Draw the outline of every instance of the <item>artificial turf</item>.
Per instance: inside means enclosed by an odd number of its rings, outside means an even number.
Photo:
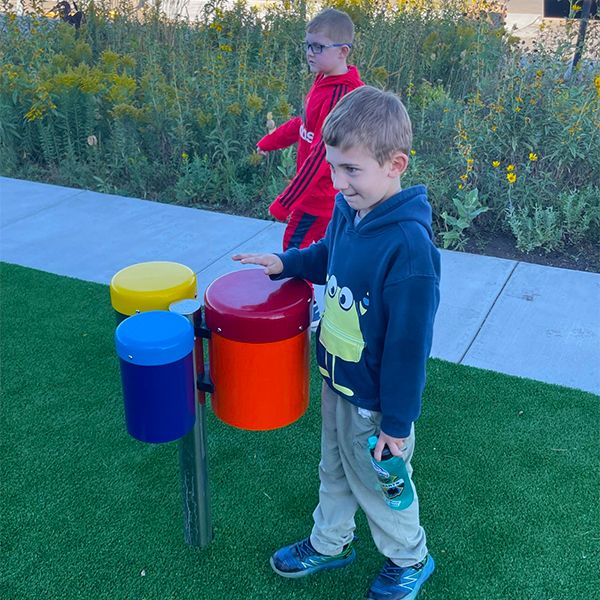
[[[361,598],[383,561],[372,544],[364,516],[357,516],[357,563],[341,571],[323,573],[304,580],[283,580],[272,572],[267,561],[274,550],[309,533],[318,490],[319,426],[318,376],[313,369],[311,405],[305,417],[285,429],[260,433],[237,430],[220,422],[209,411],[208,426],[211,497],[215,539],[205,550],[186,548],[183,539],[177,444],[149,445],[131,439],[125,431],[118,365],[113,344],[114,319],[107,287],[1,263],[1,313],[2,475],[0,483],[2,514],[0,600],[79,599],[336,599]],[[599,538],[599,396],[439,361],[430,360],[423,414],[418,422],[415,479],[421,502],[421,515],[438,568],[419,596],[424,599],[600,599]],[[264,365],[277,377],[276,365]]]

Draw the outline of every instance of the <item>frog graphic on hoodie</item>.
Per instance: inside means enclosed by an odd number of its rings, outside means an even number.
[[[362,354],[365,347],[365,341],[360,326],[359,314],[364,316],[368,309],[368,294],[360,301],[355,301],[353,293],[348,287],[339,285],[335,276],[330,274],[327,281],[325,300],[325,310],[320,329],[319,342],[326,349],[326,367],[319,366],[320,373],[330,379],[334,389],[348,396],[354,396],[353,390],[336,382],[335,377],[335,363],[338,358],[348,362],[357,363],[361,360]]]

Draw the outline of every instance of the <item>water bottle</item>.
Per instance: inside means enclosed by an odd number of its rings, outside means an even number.
[[[413,502],[414,496],[413,488],[408,474],[406,469],[406,465],[402,457],[393,455],[386,445],[383,450],[381,461],[376,461],[374,457],[374,450],[378,440],[378,436],[371,436],[368,441],[368,445],[371,457],[371,462],[376,472],[384,499],[390,508],[397,510],[402,510],[407,508]]]

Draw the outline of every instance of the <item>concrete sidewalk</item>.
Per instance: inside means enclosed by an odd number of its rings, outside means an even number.
[[[117,271],[134,263],[153,260],[169,260],[186,264],[198,274],[199,296],[214,278],[241,267],[230,259],[231,253],[243,251],[274,251],[280,248],[284,224],[164,204],[0,177],[0,260],[62,275],[107,284]],[[600,394],[600,275],[464,253],[442,251],[442,299],[437,318],[432,355],[446,360],[572,387]]]

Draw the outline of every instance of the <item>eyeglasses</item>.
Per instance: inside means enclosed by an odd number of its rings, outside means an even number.
[[[304,52],[308,52],[309,50],[314,54],[321,54],[324,49],[347,46],[352,49],[352,43],[338,43],[326,45],[317,43],[302,42],[302,47]]]

